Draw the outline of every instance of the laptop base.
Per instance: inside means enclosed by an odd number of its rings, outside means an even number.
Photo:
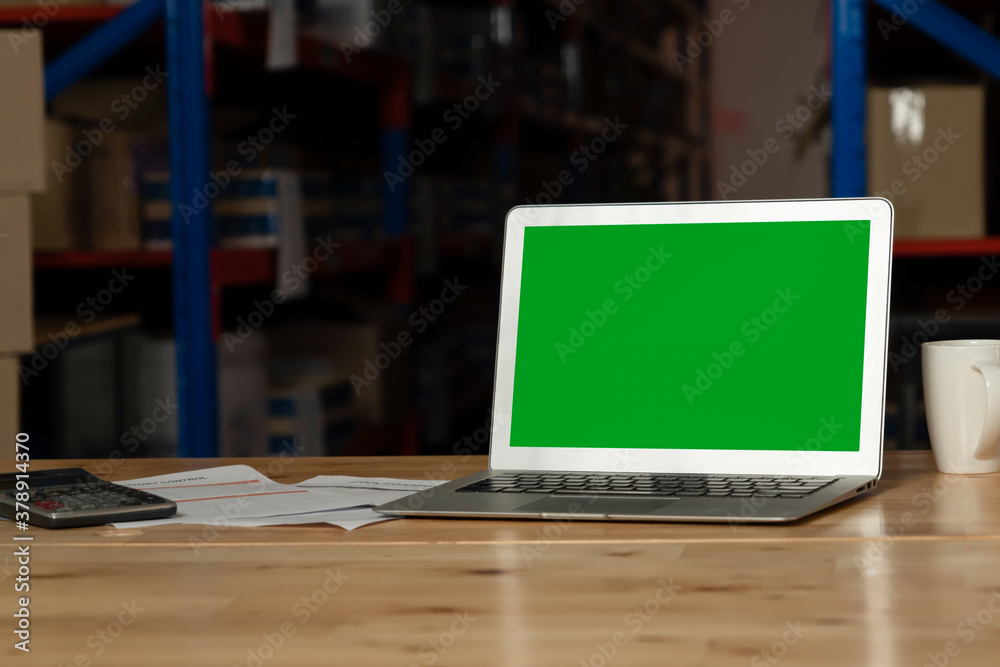
[[[374,508],[378,512],[397,517],[441,517],[636,521],[774,523],[796,521],[846,499],[857,496],[875,486],[875,477],[845,476],[806,498],[732,497],[638,497],[549,495],[545,493],[491,494],[459,493],[458,489],[499,474],[525,471],[483,471]]]

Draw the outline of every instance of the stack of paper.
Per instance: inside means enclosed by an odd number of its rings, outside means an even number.
[[[348,530],[390,518],[373,511],[372,507],[439,485],[441,481],[337,476],[317,476],[298,485],[281,484],[271,480],[247,465],[233,465],[117,482],[122,485],[147,491],[176,502],[178,506],[178,513],[171,518],[115,523],[115,527],[142,527],[175,523],[223,526],[261,526],[324,523],[340,526]]]

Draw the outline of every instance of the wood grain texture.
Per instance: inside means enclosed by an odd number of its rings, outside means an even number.
[[[209,546],[194,548],[188,542],[202,527],[176,526],[130,531],[103,528],[32,532],[32,654],[15,652],[10,628],[16,567],[9,524],[0,525],[0,612],[5,640],[0,652],[4,665],[294,666],[331,665],[467,666],[638,665],[922,666],[926,664],[994,665],[1000,642],[1000,475],[945,478],[924,453],[887,454],[887,470],[879,491],[793,526],[576,523],[502,521],[400,520],[349,531],[327,526],[223,530]],[[280,481],[290,482],[325,473],[421,478],[442,470],[445,458],[302,459],[271,475]],[[114,479],[203,467],[206,461],[125,461],[114,470]],[[486,459],[453,460],[452,476],[482,468]],[[34,462],[37,469],[81,462]],[[266,472],[268,461],[253,462]]]
[[[77,546],[98,544],[161,545],[189,545],[193,538],[203,540],[208,548],[244,544],[267,544],[277,538],[286,544],[459,544],[530,543],[541,538],[567,543],[615,542],[644,543],[747,540],[752,541],[782,541],[790,539],[872,539],[887,535],[902,539],[970,537],[1000,540],[1000,475],[960,476],[937,474],[929,452],[888,452],[879,487],[850,501],[791,525],[631,523],[574,521],[554,535],[547,522],[495,520],[407,519],[377,524],[349,532],[325,524],[268,528],[224,528],[218,531],[204,527],[176,525],[136,530],[105,527],[47,531],[39,538],[43,544]],[[35,461],[34,468],[80,466],[112,481],[218,465],[248,463],[278,482],[295,483],[319,474],[397,477],[419,479],[456,477],[487,468],[486,457],[413,457],[262,459],[164,460],[146,459],[91,462],[83,460]],[[0,538],[13,528],[0,525]]]

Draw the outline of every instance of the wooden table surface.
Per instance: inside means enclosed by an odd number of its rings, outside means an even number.
[[[18,566],[11,523],[0,524],[0,609],[4,665],[204,665],[208,666],[423,665],[587,666],[622,665],[935,665],[996,665],[1000,654],[1000,475],[957,477],[936,474],[929,453],[889,453],[879,489],[792,526],[406,519],[377,524],[349,532],[328,525],[222,529],[177,525],[143,529],[83,528],[58,531],[31,530],[31,654],[15,650],[12,620]],[[115,480],[231,463],[249,463],[280,482],[296,482],[321,473],[409,478],[454,477],[486,467],[485,458],[404,457],[219,460],[35,461],[32,468],[80,465]]]

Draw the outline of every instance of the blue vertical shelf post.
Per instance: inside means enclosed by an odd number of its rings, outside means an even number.
[[[202,191],[207,181],[210,166],[207,98],[205,84],[205,47],[202,0],[166,0],[169,108],[173,259],[173,301],[177,364],[177,385],[179,409],[179,456],[204,457],[216,455],[218,434],[216,359],[211,327],[211,277],[210,254],[213,237],[211,209],[197,207],[194,193]]]
[[[833,197],[853,197],[864,196],[867,189],[865,135],[866,57],[865,0],[832,0],[831,5],[832,58],[832,84],[833,90],[831,114],[833,131],[831,170],[831,188]]]
[[[381,163],[383,173],[398,173],[400,157],[404,158],[408,152],[410,117],[410,78],[406,63],[396,63],[386,87],[381,91],[380,106],[381,141]],[[386,233],[390,236],[398,236],[407,232],[408,204],[406,178],[402,183],[394,181],[391,185],[384,179],[383,185],[384,205],[384,224]]]

